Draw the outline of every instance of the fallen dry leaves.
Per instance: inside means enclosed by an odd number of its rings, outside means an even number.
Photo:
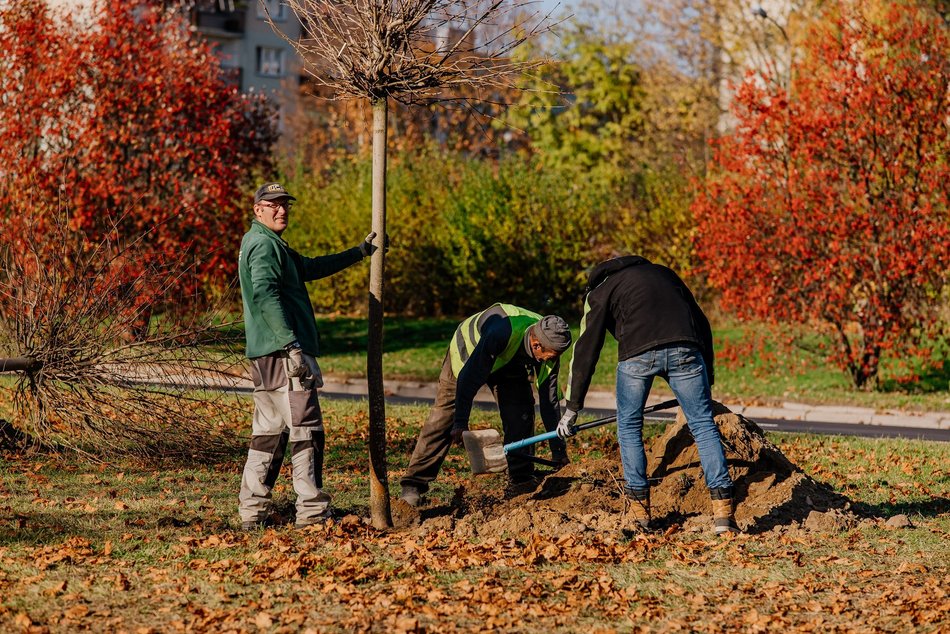
[[[698,539],[679,534],[650,536],[623,543],[610,538],[529,536],[472,543],[459,542],[444,531],[424,536],[377,532],[353,518],[304,532],[273,530],[250,536],[232,532],[180,536],[165,564],[169,567],[144,578],[131,571],[115,572],[116,563],[85,539],[73,538],[31,550],[36,576],[4,581],[9,592],[44,586],[62,599],[58,613],[9,613],[7,622],[24,631],[55,631],[82,623],[117,624],[133,617],[122,617],[116,598],[128,592],[133,603],[148,606],[168,630],[197,631],[385,631],[389,632],[570,630],[586,620],[606,631],[616,630],[717,631],[847,631],[863,624],[871,629],[938,628],[950,609],[946,588],[950,578],[946,567],[905,562],[894,570],[883,555],[876,570],[869,570],[860,548],[843,537],[830,538],[839,554],[809,554],[814,548],[807,537],[742,536],[726,541]],[[723,569],[791,573],[787,579],[762,581],[761,575],[725,575]],[[43,586],[45,577],[68,566],[78,588],[71,596],[73,581]],[[112,599],[93,601],[83,590],[111,588]]]
[[[946,512],[915,519],[915,529],[886,530],[877,525],[826,534],[797,529],[719,539],[675,529],[627,540],[609,533],[551,537],[532,533],[477,540],[460,539],[449,529],[378,532],[352,514],[325,526],[298,531],[286,527],[247,534],[234,530],[233,517],[238,465],[207,467],[205,472],[153,474],[126,464],[116,469],[23,460],[6,462],[0,493],[0,629],[17,632],[64,632],[79,629],[115,632],[465,632],[469,631],[632,632],[648,631],[761,632],[940,631],[950,613],[950,526]],[[945,476],[925,485],[935,495],[948,495]],[[894,490],[897,501],[924,494],[916,486]],[[88,495],[60,489],[72,477]],[[834,447],[843,456],[861,454],[841,442]],[[806,460],[805,445],[794,446],[795,460]],[[874,465],[887,459],[876,453],[868,456]],[[448,470],[447,479],[468,477]],[[877,482],[875,474],[857,482]]]

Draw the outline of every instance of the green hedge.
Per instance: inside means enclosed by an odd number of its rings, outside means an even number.
[[[458,316],[474,312],[500,300],[539,311],[578,315],[586,279],[586,269],[617,247],[650,256],[651,235],[642,239],[643,250],[632,244],[630,194],[624,194],[595,172],[581,172],[576,167],[550,168],[516,155],[498,162],[467,157],[431,148],[391,158],[388,176],[387,221],[392,247],[387,258],[386,311],[409,315]],[[286,239],[305,255],[332,252],[357,244],[371,227],[371,162],[365,160],[338,164],[323,178],[300,177],[289,179],[288,188],[299,198]],[[368,266],[357,266],[309,287],[317,312],[360,312],[365,310]]]

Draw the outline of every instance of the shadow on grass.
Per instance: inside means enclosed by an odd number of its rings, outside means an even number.
[[[863,515],[887,519],[896,515],[904,514],[910,516],[916,515],[931,518],[950,513],[950,499],[935,497],[928,500],[910,501],[893,503],[889,502],[875,505],[861,504],[855,504],[855,511]]]
[[[142,531],[150,534],[161,533],[166,537],[177,528],[192,534],[198,529],[207,534],[237,529],[237,523],[230,523],[226,520],[202,518],[196,512],[176,515],[145,510],[138,512],[123,511],[120,518],[116,513],[104,510],[91,513],[75,509],[64,509],[55,511],[32,511],[10,515],[0,515],[0,547],[21,545],[41,547],[59,543],[72,538],[83,538],[94,544],[100,541],[110,533]],[[172,536],[169,541],[176,541]]]
[[[458,324],[454,320],[391,318],[386,319],[384,327],[384,352],[393,352],[401,350],[433,347],[446,348]],[[352,352],[362,352],[367,349],[368,341],[366,320],[362,318],[350,318],[339,317],[318,319],[318,326],[321,336],[321,353],[328,355]]]
[[[339,471],[352,471],[363,472],[367,470],[368,454],[368,446],[366,442],[354,442],[350,436],[333,438],[332,430],[328,430],[324,468],[325,477],[328,472]],[[401,436],[395,439],[391,438],[387,439],[386,453],[388,458],[390,471],[394,468],[404,468],[408,461],[416,442],[416,436],[406,437]],[[287,459],[289,462],[289,451]]]
[[[928,394],[947,391],[950,387],[950,358],[939,363],[930,365],[925,369],[920,371],[916,380],[908,383],[899,381],[895,379],[887,379],[882,381],[879,387],[880,391],[886,393],[921,393]]]

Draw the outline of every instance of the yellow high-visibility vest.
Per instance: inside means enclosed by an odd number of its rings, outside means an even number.
[[[457,329],[450,345],[450,353],[453,375],[457,378],[467,360],[481,339],[481,333],[478,327],[479,320],[487,312],[499,308],[509,320],[512,330],[506,347],[496,358],[491,371],[495,372],[508,363],[518,351],[528,328],[540,321],[542,316],[534,312],[509,304],[497,303],[486,309],[464,320]],[[535,378],[539,388],[552,371],[555,361],[543,362]]]

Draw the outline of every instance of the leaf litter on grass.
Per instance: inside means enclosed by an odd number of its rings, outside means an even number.
[[[18,544],[5,512],[0,529],[8,538],[0,550],[0,587],[7,598],[0,608],[0,621],[15,631],[54,632],[82,628],[94,631],[312,632],[617,631],[937,631],[950,606],[945,587],[950,581],[945,554],[920,552],[914,541],[932,544],[945,524],[932,523],[924,531],[886,531],[845,497],[809,477],[764,436],[753,422],[723,411],[717,416],[739,492],[737,517],[747,534],[720,540],[707,533],[709,504],[694,448],[678,420],[648,447],[658,532],[622,540],[616,523],[622,506],[619,462],[577,449],[574,464],[546,476],[536,490],[505,499],[498,477],[462,478],[451,461],[443,479],[455,495],[422,508],[414,525],[382,533],[362,522],[361,509],[325,525],[297,531],[284,527],[245,535],[221,520],[233,512],[232,503],[214,494],[234,486],[224,478],[202,484],[217,515],[209,522],[179,526],[141,508],[146,523],[77,536],[67,534],[41,545]],[[811,513],[839,514],[860,523],[856,531],[807,526]],[[56,502],[55,471],[45,466],[46,481],[27,478],[44,497]],[[180,487],[190,476],[168,490],[178,508],[199,504]],[[102,485],[136,479],[126,466],[121,476],[98,470]],[[18,495],[15,481],[5,480],[0,503],[7,504]],[[340,443],[361,432],[339,429]],[[168,499],[142,503],[161,508]]]

